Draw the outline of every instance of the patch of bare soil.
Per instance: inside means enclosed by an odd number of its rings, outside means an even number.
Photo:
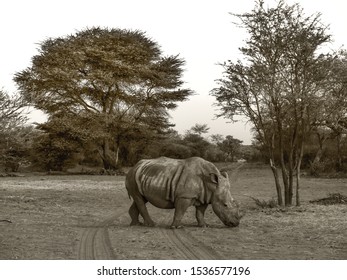
[[[164,214],[154,208],[149,210],[153,217],[159,218],[160,222],[156,228],[140,227],[128,227],[125,222],[115,223],[109,230],[110,236],[117,258],[124,259],[264,259],[347,259],[347,240],[345,234],[347,227],[347,221],[343,217],[347,212],[347,208],[343,206],[314,206],[309,205],[298,208],[292,208],[282,211],[278,209],[263,210],[257,209],[249,210],[238,228],[225,228],[209,208],[206,219],[210,226],[206,228],[197,227],[192,209],[185,218],[185,229],[168,230],[169,220],[161,221],[160,217]],[[124,236],[120,241],[119,236]]]
[[[345,234],[347,230],[347,205],[318,205],[309,203],[310,200],[326,197],[328,193],[337,193],[346,194],[347,179],[328,179],[304,178],[301,194],[303,206],[284,209],[258,209],[250,197],[268,200],[274,196],[274,188],[271,171],[263,167],[236,167],[229,173],[232,181],[232,192],[247,212],[238,228],[225,228],[209,206],[206,212],[206,220],[210,227],[200,229],[196,224],[194,208],[190,208],[183,220],[185,227],[181,229],[169,229],[173,215],[173,210],[164,210],[148,205],[149,211],[153,219],[157,223],[157,227],[129,226],[130,220],[127,212],[131,202],[125,190],[123,176],[40,176],[9,178],[0,178],[0,220],[8,220],[12,222],[0,221],[0,259],[347,259],[347,240]]]
[[[310,208],[290,209],[284,212],[280,211],[249,211],[238,228],[232,229],[223,228],[219,229],[214,228],[206,232],[202,236],[200,231],[194,229],[196,236],[200,236],[213,245],[213,249],[220,252],[227,259],[347,259],[347,241],[344,233],[347,228],[347,222],[339,220],[341,216],[346,214],[346,208],[338,207],[331,207],[330,209],[319,207],[308,207]],[[223,237],[221,242],[216,242],[215,235]]]
[[[13,178],[4,178],[0,180],[0,219],[9,219],[12,223],[0,222],[0,259],[78,259],[79,244],[82,238],[82,233],[96,223],[102,221],[116,209],[122,206],[116,204],[118,190],[122,193],[123,185],[123,177],[105,176],[37,176],[33,177]]]

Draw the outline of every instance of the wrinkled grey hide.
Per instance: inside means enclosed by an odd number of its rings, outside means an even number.
[[[155,159],[142,160],[137,163],[128,173],[126,177],[126,186],[128,193],[134,200],[129,210],[129,214],[132,220],[130,225],[135,225],[140,224],[139,219],[139,213],[143,217],[145,225],[154,226],[154,222],[149,215],[145,204],[149,202],[155,206],[160,208],[169,209],[175,208],[174,218],[171,227],[176,228],[181,226],[181,220],[188,207],[192,205],[196,207],[196,216],[199,226],[205,227],[204,214],[208,204],[212,204],[212,208],[215,213],[226,226],[238,226],[241,217],[239,213],[239,207],[232,197],[230,191],[230,185],[228,175],[219,171],[214,164],[201,158],[195,157],[183,160],[179,160],[163,157]]]

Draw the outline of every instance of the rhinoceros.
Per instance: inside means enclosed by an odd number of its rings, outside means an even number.
[[[229,179],[227,173],[219,171],[215,165],[199,157],[194,157],[182,160],[161,157],[156,159],[148,159],[139,161],[127,174],[125,183],[129,196],[133,198],[133,202],[129,210],[129,214],[131,218],[131,225],[139,225],[139,213],[143,217],[145,226],[154,226],[155,224],[149,215],[147,208],[145,204],[149,202],[158,208],[169,209],[175,208],[174,217],[170,228],[178,228],[182,227],[181,221],[184,214],[189,206],[195,206],[198,226],[203,227],[207,226],[204,220],[204,214],[208,205],[212,203],[212,208],[215,213],[226,226],[233,227],[238,226],[241,218],[239,208],[239,204],[231,197]]]

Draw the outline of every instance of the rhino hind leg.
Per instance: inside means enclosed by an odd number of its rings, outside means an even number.
[[[135,223],[137,219],[138,222],[138,216],[137,212],[140,213],[144,220],[144,225],[149,226],[155,226],[155,225],[154,221],[150,218],[147,208],[145,204],[147,201],[141,196],[135,196],[133,205],[130,207],[129,212],[129,213],[132,219],[132,223],[134,220],[133,218],[135,218]],[[132,213],[130,214],[130,212],[132,209]],[[133,216],[131,216],[131,215],[135,215]],[[136,205],[136,210],[135,208]],[[134,208],[133,206],[134,204]]]
[[[132,221],[131,220],[130,226],[139,225],[143,224],[139,221],[139,215],[140,213],[135,202],[133,202],[128,212],[130,216]]]
[[[203,205],[196,206],[196,218],[198,222],[198,226],[202,227],[206,227],[208,226],[205,221],[204,218],[205,211],[208,205],[209,204],[201,204]]]
[[[181,223],[181,221],[188,207],[192,205],[192,203],[191,199],[183,198],[177,198],[175,202],[175,210],[174,217],[173,221],[171,225],[171,228],[181,228],[183,227]]]

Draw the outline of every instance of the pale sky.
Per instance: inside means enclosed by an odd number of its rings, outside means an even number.
[[[55,0],[51,1],[35,0],[12,0],[0,2],[0,14],[1,46],[0,59],[1,63],[0,72],[0,87],[11,93],[16,91],[16,87],[12,79],[14,74],[30,66],[32,56],[37,53],[38,44],[46,38],[64,36],[86,28],[95,26],[115,28],[137,29],[143,31],[160,45],[164,54],[169,55],[178,55],[186,61],[184,77],[185,86],[191,88],[195,93],[188,102],[180,103],[178,108],[171,112],[171,122],[177,124],[175,128],[179,133],[183,133],[197,123],[206,124],[210,127],[210,134],[232,135],[247,144],[251,144],[250,126],[243,122],[233,124],[224,119],[214,120],[218,108],[211,105],[216,101],[208,94],[216,85],[215,80],[222,77],[223,68],[216,64],[229,60],[235,61],[241,57],[238,48],[243,45],[246,34],[231,23],[236,20],[228,13],[243,13],[251,10],[254,5],[254,0],[121,0]],[[347,42],[346,30],[347,22],[345,2],[340,0],[287,0],[287,3],[299,2],[308,16],[316,12],[321,12],[323,24],[330,25],[330,32],[335,40],[331,48],[337,49]],[[40,122],[45,120],[40,113],[31,113],[32,121]],[[274,0],[265,0],[271,7]]]

